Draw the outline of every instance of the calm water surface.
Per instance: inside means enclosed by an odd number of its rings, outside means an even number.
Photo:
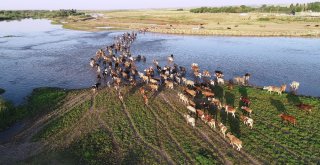
[[[139,54],[147,56],[147,64],[139,64],[143,67],[151,66],[152,59],[158,59],[162,64],[166,64],[166,57],[173,52],[176,63],[190,68],[191,63],[195,62],[200,64],[201,69],[207,69],[212,72],[217,69],[224,71],[226,79],[245,74],[247,72],[252,73],[251,83],[261,86],[268,85],[281,85],[283,82],[288,84],[294,80],[299,81],[301,85],[298,92],[305,95],[320,96],[320,39],[300,38],[265,38],[249,37],[183,36],[148,33],[138,35],[138,39],[133,44],[132,51],[135,56]],[[114,36],[121,34],[123,32],[83,32],[64,29],[59,25],[53,25],[47,20],[35,20],[27,19],[22,21],[0,22],[0,87],[6,90],[4,97],[18,104],[23,102],[25,98],[34,88],[41,87],[81,88],[90,86],[94,83],[95,73],[89,66],[89,59],[95,54],[96,50],[103,47],[107,44],[112,44]]]

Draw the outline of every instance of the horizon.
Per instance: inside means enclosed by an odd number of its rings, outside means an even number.
[[[167,1],[169,0],[158,2],[160,1],[153,2],[152,4],[145,0],[130,1],[126,0],[119,0],[111,3],[105,2],[99,2],[99,0],[94,0],[89,2],[84,0],[71,0],[66,3],[48,0],[35,0],[26,2],[26,1],[13,0],[9,1],[5,0],[0,0],[1,3],[0,10],[54,10],[65,9],[88,10],[114,10],[147,9],[158,9],[183,8],[206,7],[236,6],[243,5],[252,6],[256,6],[265,4],[270,5],[283,5],[301,3],[320,2],[313,0],[284,0],[280,2],[276,0],[231,0],[227,2],[217,1],[200,0],[196,1],[186,0],[177,0]]]

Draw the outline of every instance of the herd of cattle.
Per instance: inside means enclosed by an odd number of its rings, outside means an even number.
[[[121,85],[128,84],[135,86],[139,84],[146,84],[138,89],[141,94],[145,105],[148,105],[148,97],[147,92],[156,92],[163,87],[172,89],[176,86],[183,88],[183,92],[178,93],[179,100],[185,104],[189,112],[184,116],[189,124],[194,128],[196,125],[196,119],[199,118],[213,129],[216,129],[216,124],[224,137],[228,137],[231,145],[240,151],[242,147],[242,141],[227,131],[227,127],[210,114],[208,112],[212,109],[223,111],[235,118],[236,116],[237,108],[230,105],[222,104],[221,100],[217,99],[212,89],[216,86],[221,86],[225,84],[223,72],[219,71],[214,71],[214,76],[207,70],[201,72],[198,63],[191,63],[191,69],[194,80],[187,79],[187,69],[183,66],[179,66],[175,63],[174,57],[171,53],[167,58],[168,65],[161,66],[157,60],[153,60],[153,66],[145,69],[142,72],[138,71],[136,62],[146,62],[146,57],[140,56],[133,57],[130,50],[131,45],[137,37],[137,33],[133,32],[123,34],[114,38],[114,43],[104,49],[99,49],[96,53],[95,57],[91,58],[90,66],[96,69],[97,75],[97,81],[92,88],[94,93],[102,86],[114,87],[118,92],[119,98],[122,102],[124,96],[120,88]],[[243,112],[239,119],[252,130],[254,121],[251,117],[253,111],[250,107],[251,102],[248,97],[241,97],[242,106],[240,108]],[[245,86],[249,84],[250,74],[246,73],[244,76],[235,78],[227,83],[228,88],[232,89],[234,84]],[[275,92],[280,95],[287,89],[285,84],[280,87],[272,86],[265,86],[263,89],[269,92]],[[282,120],[296,125],[296,117],[286,114],[279,114]],[[310,113],[313,106],[306,104],[299,104],[297,107]],[[299,87],[299,83],[295,81],[290,84],[291,91],[295,93]]]

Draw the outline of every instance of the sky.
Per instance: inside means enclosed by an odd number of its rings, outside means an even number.
[[[271,4],[281,4],[302,3],[313,2],[318,0],[0,0],[0,10],[13,10],[36,9],[47,9],[51,10],[58,9],[69,9],[92,10],[102,10],[125,9],[138,9],[161,8],[179,8],[177,7],[185,8],[189,7],[212,6],[218,6],[241,5],[248,5]]]

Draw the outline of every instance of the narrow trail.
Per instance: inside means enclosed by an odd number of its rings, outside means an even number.
[[[90,102],[91,104],[89,109],[83,114],[81,118],[74,123],[70,127],[64,128],[55,134],[51,136],[50,137],[50,138],[46,140],[45,145],[51,146],[51,148],[54,148],[58,146],[64,147],[68,145],[64,145],[68,142],[70,143],[76,135],[78,129],[79,131],[81,124],[82,123],[93,113],[95,102],[95,98],[98,93],[95,93],[95,94],[91,96]],[[64,142],[62,143],[59,142],[58,138],[60,135]],[[70,129],[71,130],[73,130],[69,132],[73,133],[71,135],[67,133]],[[84,103],[87,100],[83,100]],[[66,136],[63,136],[64,135]]]
[[[152,109],[149,105],[145,106],[148,107],[148,108],[152,113],[157,120],[159,122],[163,125],[165,126],[167,135],[169,136],[172,141],[173,139],[173,141],[178,148],[181,153],[182,153],[189,163],[194,164],[196,164],[190,156],[191,155],[187,154],[181,146],[181,145],[173,135],[171,131],[170,130],[169,126],[161,119],[160,118]]]
[[[147,142],[146,141],[140,134],[130,114],[127,109],[125,104],[119,99],[122,104],[123,111],[128,119],[131,128],[134,132],[135,136],[139,138],[142,143],[148,148],[152,150],[163,158],[168,164],[172,165],[176,164],[172,159],[165,151],[161,150],[158,149],[158,148]]]
[[[250,164],[262,164],[262,163],[246,153],[242,150],[243,151],[237,152],[240,154],[246,158],[246,159],[250,161]],[[208,136],[204,133],[198,128],[196,128],[198,134],[202,137],[210,144],[214,147],[214,145],[213,143]],[[176,109],[170,102],[170,101],[165,98],[163,94],[160,94],[162,99],[164,99],[168,104],[171,107],[178,113],[182,116],[184,115]],[[220,156],[222,156],[225,161],[225,164],[234,164],[226,158],[226,154],[222,153],[219,149],[216,150]],[[220,143],[227,145],[229,145],[229,144],[225,139],[221,139],[224,138],[220,136],[222,135],[218,135],[221,137],[220,139],[216,138],[214,139],[216,140]],[[235,151],[234,153],[236,153]]]
[[[81,94],[74,98],[65,102],[60,108],[42,117],[40,117],[40,119],[28,126],[27,127],[27,128],[18,134],[13,137],[13,141],[18,142],[26,142],[31,140],[34,134],[35,135],[37,133],[49,123],[47,122],[53,119],[58,118],[71,110],[72,110],[72,108],[82,104],[83,103],[88,99],[87,92],[85,91],[86,92],[82,92]]]
[[[98,110],[94,112],[94,115],[97,119],[97,121],[102,129],[108,133],[112,138],[112,144],[115,149],[116,153],[114,156],[116,157],[116,160],[120,160],[120,159],[122,156],[120,150],[121,152],[121,147],[119,145],[113,132],[111,128],[108,127],[107,123],[103,120],[101,118],[101,113],[104,111],[100,110]]]
[[[29,157],[36,155],[42,152],[45,147],[44,143],[40,142],[31,142],[33,136],[40,131],[43,127],[47,125],[49,120],[56,118],[63,115],[67,111],[76,106],[81,104],[85,101],[86,90],[74,98],[70,100],[64,102],[61,107],[54,111],[42,117],[34,123],[29,123],[25,126],[26,129],[12,137],[10,142],[0,145],[0,164],[11,164],[18,161],[24,160]],[[31,121],[26,121],[29,122]]]

